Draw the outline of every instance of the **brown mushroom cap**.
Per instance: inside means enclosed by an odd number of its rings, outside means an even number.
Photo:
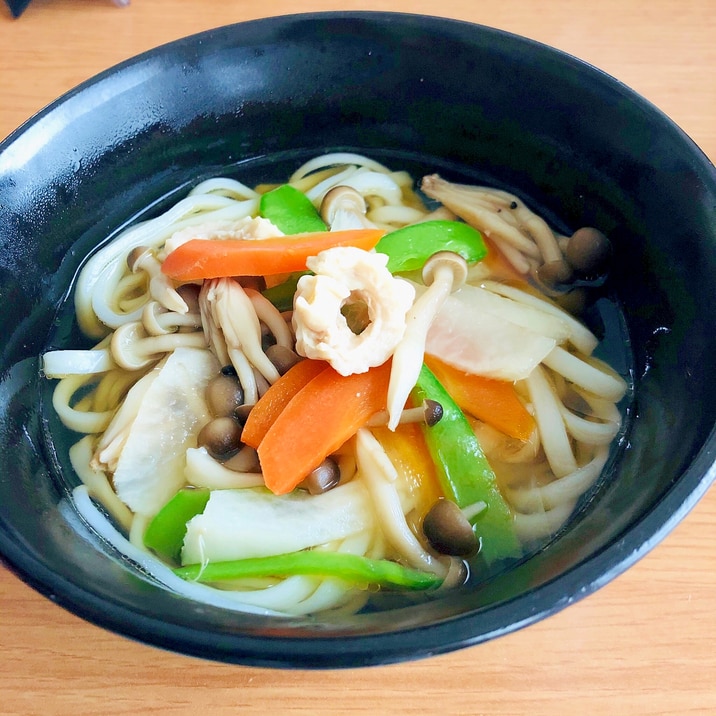
[[[605,235],[597,229],[592,227],[582,227],[574,232],[566,244],[565,253],[566,259],[573,268],[581,273],[589,275],[597,275],[605,271],[611,254],[611,244]]]
[[[444,412],[442,404],[437,401],[431,399],[427,399],[423,402],[424,420],[427,426],[431,427],[437,424],[442,419]]]
[[[254,406],[254,404],[247,404],[245,403],[241,405],[236,407],[232,416],[243,426],[246,422],[250,413]]]
[[[433,505],[425,516],[423,522],[423,533],[430,544],[438,553],[454,556],[465,557],[473,555],[478,551],[479,541],[470,523],[456,503],[447,499],[439,499]]]
[[[213,458],[222,461],[228,459],[237,453],[242,446],[241,438],[242,432],[242,427],[237,421],[230,417],[222,416],[209,421],[201,430],[197,438],[197,442],[200,447],[204,447]]]
[[[260,465],[257,453],[255,449],[247,445],[243,445],[237,453],[223,462],[224,467],[236,472],[245,473],[260,471]]]
[[[285,346],[279,344],[275,344],[266,348],[265,352],[280,375],[284,375],[287,371],[302,359],[296,352]]]
[[[340,469],[336,461],[328,457],[305,478],[299,485],[299,487],[307,490],[310,494],[315,495],[323,493],[337,486],[340,481]]]
[[[238,378],[234,375],[228,375],[222,372],[211,380],[207,386],[205,395],[208,407],[213,417],[219,417],[233,416],[237,407],[241,406],[244,401],[244,393]]]

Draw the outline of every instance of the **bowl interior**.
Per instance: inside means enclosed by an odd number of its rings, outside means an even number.
[[[716,275],[716,171],[689,139],[655,108],[603,73],[549,48],[501,32],[449,20],[382,13],[331,13],[270,19],[219,29],[154,50],[93,79],[39,114],[0,145],[0,294],[11,309],[2,312],[0,419],[0,554],[32,585],[84,617],[121,633],[182,652],[240,663],[302,667],[355,666],[423,656],[478,642],[524,625],[569,603],[609,580],[662,538],[712,482],[716,410],[714,298]],[[450,178],[493,184],[515,191],[565,229],[594,224],[610,236],[618,259],[605,291],[620,303],[631,340],[623,354],[636,384],[628,431],[607,472],[602,488],[549,548],[479,588],[462,589],[431,603],[351,617],[276,619],[234,613],[189,602],[157,586],[115,559],[66,510],[67,468],[61,447],[52,441],[46,386],[38,375],[38,357],[47,344],[73,332],[57,311],[86,252],[129,222],[157,211],[203,177],[227,173],[247,182],[283,177],[309,155],[336,149],[356,150],[418,175],[436,170]]]

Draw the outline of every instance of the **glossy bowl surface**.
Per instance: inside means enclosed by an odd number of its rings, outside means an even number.
[[[25,581],[61,605],[99,625],[153,645],[211,659],[252,665],[304,668],[352,667],[424,657],[482,642],[530,624],[583,597],[615,577],[655,545],[681,520],[714,480],[716,404],[716,170],[698,148],[662,113],[617,81],[583,62],[537,43],[488,28],[445,19],[383,13],[330,13],[273,18],[220,28],[158,48],[99,75],[49,106],[0,144],[0,293],[5,307],[0,316],[0,555]],[[340,619],[333,617],[282,619],[238,614],[187,601],[159,587],[114,558],[73,520],[65,502],[69,476],[61,450],[48,437],[47,385],[38,375],[38,357],[57,330],[57,310],[85,253],[132,220],[159,210],[201,178],[226,172],[249,182],[284,173],[312,154],[335,149],[356,150],[415,173],[436,170],[451,178],[488,182],[513,190],[565,228],[596,224],[611,237],[619,260],[605,290],[622,305],[631,341],[627,351],[635,385],[626,434],[598,491],[549,548],[478,588],[462,588],[430,603]]]

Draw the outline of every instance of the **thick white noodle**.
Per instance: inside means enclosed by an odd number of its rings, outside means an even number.
[[[544,364],[573,383],[587,391],[605,399],[617,402],[623,397],[627,389],[627,385],[623,379],[614,373],[604,364],[596,365],[590,364],[557,345],[543,361]]]
[[[338,153],[330,153],[313,158],[302,165],[293,173],[289,179],[289,183],[293,183],[316,171],[334,166],[349,165],[354,165],[358,167],[364,167],[373,171],[389,174],[391,172],[388,168],[376,161],[359,154],[342,152]]]
[[[620,420],[605,422],[586,419],[576,415],[560,403],[558,406],[568,432],[576,440],[583,443],[593,445],[609,445],[618,433],[620,428]]]
[[[536,366],[525,382],[534,410],[534,414],[545,454],[552,470],[557,477],[561,477],[576,470],[577,465],[559,408],[560,402],[551,386],[544,370],[541,366]]]
[[[236,201],[253,200],[259,198],[259,194],[255,190],[236,180],[225,177],[215,177],[203,181],[198,184],[189,192],[189,196],[200,195],[207,195],[211,194],[224,196],[232,199]]]
[[[60,378],[72,375],[90,375],[106,372],[117,367],[110,351],[105,349],[75,350],[64,350],[50,351],[42,355],[42,371],[46,378]]]
[[[87,335],[97,337],[103,335],[108,327],[115,328],[127,321],[139,320],[143,304],[129,312],[122,312],[113,306],[113,298],[118,284],[127,272],[126,257],[135,247],[142,246],[157,249],[176,231],[206,221],[222,221],[237,220],[256,212],[259,200],[254,198],[238,201],[216,194],[190,194],[158,217],[130,227],[91,257],[80,271],[75,289],[75,305],[80,326]]]
[[[119,498],[112,488],[106,474],[100,470],[94,470],[89,466],[95,449],[93,436],[88,435],[70,447],[69,452],[70,461],[74,471],[88,489],[90,495],[101,503],[118,523],[126,530],[130,529],[133,521],[133,516],[130,510]]]
[[[422,221],[426,215],[426,211],[421,211],[413,207],[405,206],[386,205],[375,208],[367,213],[367,218],[378,226],[387,227],[402,226]]]
[[[86,434],[103,432],[110,423],[113,416],[113,411],[90,411],[82,410],[72,406],[73,397],[77,391],[92,382],[93,376],[80,376],[69,376],[60,380],[54,388],[52,398],[52,404],[63,425],[77,432]]]
[[[337,580],[324,580],[316,577],[294,576],[282,580],[271,586],[252,590],[225,590],[180,578],[165,564],[120,534],[93,502],[86,486],[82,485],[73,490],[72,496],[75,509],[88,526],[103,540],[136,565],[139,570],[174,592],[189,599],[225,609],[255,614],[275,616],[304,615],[331,608],[342,603],[345,599],[348,587]],[[361,553],[348,542],[346,551]],[[370,540],[362,537],[360,544],[367,545]],[[328,587],[321,589],[323,582],[328,582]]]
[[[85,485],[74,488],[72,495],[75,508],[84,521],[100,538],[113,547],[121,554],[136,564],[139,569],[170,590],[187,598],[223,608],[250,613],[266,615],[282,615],[274,610],[258,606],[242,601],[240,594],[218,590],[198,583],[186,581],[177,576],[169,567],[148,553],[138,548],[116,530],[106,517],[94,504]]]
[[[565,503],[553,509],[529,514],[516,513],[513,522],[517,535],[521,541],[526,542],[540,540],[553,534],[563,525],[570,516],[574,508],[574,504]]]
[[[360,169],[354,166],[349,166],[339,172],[328,177],[322,180],[304,192],[306,196],[310,199],[317,209],[320,205],[326,193],[336,186],[343,185]]]
[[[340,579],[328,578],[323,580],[312,594],[293,608],[292,614],[308,614],[321,612],[334,608],[348,599],[353,591],[350,586]],[[371,544],[371,533],[366,531],[347,538],[334,550],[338,552],[364,556]],[[368,597],[366,593],[363,601]]]
[[[601,473],[609,454],[608,446],[600,446],[595,452],[594,457],[586,464],[577,468],[571,473],[544,485],[525,488],[506,488],[508,499],[518,512],[528,514],[553,509],[566,504],[572,504],[592,486]]]
[[[212,489],[236,489],[260,486],[264,485],[263,475],[259,473],[236,472],[226,467],[212,458],[203,446],[198,448],[189,448],[186,453],[185,477],[190,485]]]

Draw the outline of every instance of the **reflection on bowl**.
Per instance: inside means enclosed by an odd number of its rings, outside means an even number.
[[[487,28],[437,18],[379,13],[333,13],[270,19],[222,28],[159,48],[104,73],[54,103],[0,145],[0,235],[3,246],[0,287],[18,311],[4,315],[2,430],[4,468],[0,478],[0,553],[25,581],[76,613],[117,632],[184,653],[238,663],[311,668],[367,665],[421,657],[474,644],[529,624],[582,597],[620,573],[653,546],[682,518],[713,480],[714,370],[714,296],[694,292],[716,278],[716,171],[689,139],[656,109],[603,73],[547,47]],[[623,435],[600,482],[549,546],[509,569],[422,602],[357,613],[285,617],[241,613],[192,600],[164,588],[120,560],[79,519],[66,498],[77,481],[48,403],[51,393],[38,371],[38,358],[48,344],[71,345],[77,330],[60,307],[78,268],[91,248],[137,219],[158,215],[204,178],[228,174],[248,184],[282,180],[305,159],[325,151],[356,151],[417,177],[437,172],[456,181],[492,185],[515,192],[561,230],[598,225],[615,247],[613,269],[600,291],[613,301],[606,325],[618,326],[623,314],[629,339],[608,357],[635,384]]]

